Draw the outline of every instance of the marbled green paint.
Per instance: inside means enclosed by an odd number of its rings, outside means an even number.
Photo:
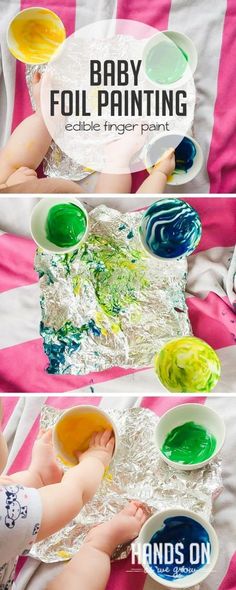
[[[192,421],[190,421],[174,428],[167,436],[161,449],[164,455],[169,459],[178,463],[185,464],[197,464],[210,458],[214,453],[216,446],[216,439],[213,434],[202,426]]]
[[[49,210],[46,221],[46,236],[49,241],[58,246],[64,248],[73,246],[79,243],[85,233],[87,225],[87,220],[84,211],[78,206],[72,203],[62,203],[53,206]]]

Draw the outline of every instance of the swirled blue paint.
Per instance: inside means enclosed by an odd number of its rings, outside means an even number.
[[[151,548],[151,556],[149,555],[147,560],[150,567],[155,574],[163,579],[170,581],[187,577],[205,566],[209,561],[208,557],[211,553],[211,545],[209,535],[205,528],[198,521],[186,516],[174,516],[164,520],[162,528],[155,533],[151,538],[150,542]],[[164,547],[168,542],[168,555],[163,563],[163,556],[165,552],[160,551],[160,547]],[[159,552],[155,552],[155,543],[159,548]],[[169,563],[172,561],[172,555],[174,555],[173,563]],[[181,548],[178,544],[182,544]]]
[[[176,198],[163,198],[152,204],[144,215],[140,227],[140,236],[144,246],[154,255],[164,259],[179,258],[189,255],[194,251],[200,240],[202,228],[200,219],[198,213],[186,202]]]

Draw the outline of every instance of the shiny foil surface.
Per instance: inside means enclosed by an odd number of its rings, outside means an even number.
[[[138,230],[142,216],[142,212],[131,212],[124,214],[100,204],[89,213],[89,233],[85,242],[74,252],[65,255],[51,254],[39,248],[36,255],[35,266],[40,279],[42,318],[40,331],[44,341],[44,349],[49,361],[48,372],[59,374],[86,374],[119,366],[125,368],[143,368],[151,365],[155,354],[170,339],[191,334],[191,329],[185,297],[185,291],[187,275],[187,263],[186,258],[179,260],[162,260],[149,256],[142,247]]]
[[[68,560],[77,552],[91,528],[111,518],[124,507],[127,502],[134,499],[143,502],[150,514],[169,508],[180,507],[194,511],[208,519],[212,519],[213,501],[222,490],[221,467],[221,460],[217,458],[213,459],[208,465],[201,469],[190,471],[177,471],[166,464],[159,454],[154,442],[154,433],[158,418],[151,410],[140,408],[118,410],[112,409],[105,410],[115,423],[118,431],[118,446],[117,453],[110,466],[106,471],[102,483],[93,499],[83,508],[78,516],[65,528],[47,539],[34,545],[29,555],[46,563],[50,563]],[[52,428],[62,411],[48,406],[44,406],[41,415],[41,428]],[[113,560],[126,558],[130,551],[130,545],[119,546],[113,556]]]

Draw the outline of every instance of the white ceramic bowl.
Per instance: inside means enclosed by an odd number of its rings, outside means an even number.
[[[113,459],[117,453],[118,441],[118,433],[117,428],[115,423],[106,412],[95,406],[91,405],[81,405],[70,408],[64,411],[59,418],[54,426],[52,438],[53,438],[53,444],[57,454],[65,464],[73,465],[77,464],[76,458],[73,459],[71,456],[66,453],[61,442],[58,437],[57,431],[57,427],[59,423],[63,421],[66,416],[72,416],[82,418],[80,417],[86,414],[93,414],[102,418],[109,422],[113,430],[115,438],[115,446],[113,454]]]
[[[85,241],[88,233],[88,214],[81,202],[73,197],[68,196],[59,198],[51,197],[43,197],[34,207],[31,215],[30,226],[31,235],[38,246],[49,252],[59,254],[63,254],[71,252],[77,249],[80,244]],[[81,240],[75,245],[68,247],[60,247],[54,244],[47,239],[45,229],[47,216],[49,211],[54,205],[72,203],[81,209],[86,216],[87,224],[86,230]]]
[[[196,48],[194,44],[190,38],[184,34],[176,31],[167,30],[163,31],[160,31],[149,39],[145,45],[142,58],[144,71],[147,78],[151,84],[154,84],[159,87],[173,87],[182,85],[186,83],[193,75],[196,69],[198,61],[198,56]],[[151,49],[164,41],[166,36],[171,44],[175,45],[185,53],[187,54],[189,59],[186,62],[186,68],[184,72],[180,78],[174,82],[167,84],[163,84],[159,82],[154,82],[149,76],[146,70],[146,63],[147,57]]]
[[[183,171],[178,171],[178,173],[174,174],[168,179],[167,184],[171,186],[176,186],[185,184],[193,180],[197,176],[201,169],[203,164],[203,153],[200,145],[194,138],[189,135],[184,136],[191,141],[194,145],[196,150],[196,154],[192,166],[187,172]],[[153,163],[149,159],[148,153],[151,145],[158,142],[163,143],[162,155],[164,151],[170,147],[177,147],[175,138],[179,136],[180,138],[180,134],[173,134],[169,133],[167,134],[162,134],[158,135],[158,140],[154,137],[148,144],[145,149],[144,159],[146,168],[150,174]],[[170,139],[173,138],[173,141]]]
[[[154,435],[154,441],[156,446],[164,461],[173,467],[179,470],[185,470],[189,471],[198,469],[209,463],[219,452],[224,444],[225,436],[225,424],[221,417],[213,410],[207,406],[194,403],[178,405],[177,406],[166,412],[160,419],[156,427]],[[168,434],[175,428],[185,423],[192,421],[202,426],[214,435],[216,439],[216,446],[215,450],[209,458],[199,463],[191,464],[184,464],[177,462],[171,460],[165,456],[161,449]]]
[[[138,538],[135,544],[139,542],[142,547],[145,543],[149,543],[153,535],[162,528],[165,519],[168,518],[178,516],[185,516],[190,518],[201,524],[205,529],[209,535],[211,546],[211,556],[210,563],[205,565],[194,573],[173,581],[166,580],[154,572],[148,563],[144,555],[141,561],[143,568],[150,577],[161,585],[170,588],[189,588],[198,584],[208,577],[214,568],[218,558],[219,548],[218,538],[212,526],[202,517],[190,510],[186,510],[180,507],[173,509],[168,509],[155,514],[145,522],[141,530]]]
[[[7,31],[7,43],[9,50],[15,58],[19,59],[22,62],[28,64],[34,64],[47,63],[49,59],[44,59],[43,54],[41,58],[35,58],[35,48],[33,40],[31,46],[28,42],[27,51],[30,55],[31,50],[31,58],[26,58],[21,50],[19,52],[19,46],[16,38],[13,31],[13,25],[17,22],[21,23],[25,25],[34,21],[36,23],[40,20],[44,19],[48,19],[47,26],[50,20],[54,28],[61,32],[62,37],[66,38],[65,28],[63,23],[56,13],[46,8],[40,7],[31,7],[23,10],[19,12],[13,17],[9,23]],[[55,54],[53,51],[51,57]],[[59,48],[61,44],[57,46]]]

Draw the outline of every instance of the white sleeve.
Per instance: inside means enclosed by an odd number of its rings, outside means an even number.
[[[6,563],[20,555],[27,554],[35,541],[40,527],[42,511],[41,499],[38,490],[24,487],[20,485],[7,485],[5,486],[0,486],[0,566]]]

